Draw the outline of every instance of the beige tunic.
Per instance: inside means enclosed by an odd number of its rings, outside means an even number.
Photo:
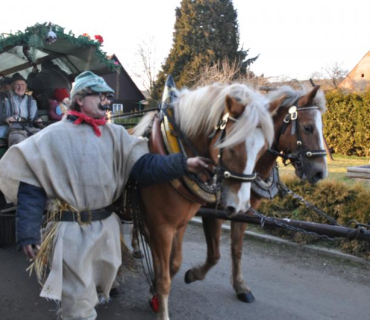
[[[99,127],[102,133],[101,138],[95,135],[90,125],[76,125],[63,120],[44,129],[40,132],[8,150],[0,162],[0,188],[7,198],[16,204],[19,180],[43,188],[47,194],[48,198],[58,198],[65,201],[80,210],[99,209],[109,205],[121,195],[130,172],[134,164],[143,154],[148,152],[147,140],[129,135],[122,126],[108,124]]]
[[[43,188],[49,199],[61,199],[81,211],[99,209],[109,205],[120,196],[134,163],[144,154],[148,152],[147,141],[130,135],[123,127],[111,124],[99,127],[102,133],[101,138],[95,135],[90,125],[75,125],[64,120],[45,129],[17,145],[11,147],[0,161],[0,189],[12,202],[16,203],[18,186],[21,181]],[[107,298],[121,262],[120,237],[120,221],[115,214],[104,220],[81,226],[75,222],[60,222],[54,240],[51,269],[40,296],[63,301],[63,309],[67,308],[65,317],[87,317],[86,313],[97,303],[96,286],[103,290],[103,296]]]

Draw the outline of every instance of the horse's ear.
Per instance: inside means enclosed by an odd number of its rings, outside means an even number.
[[[319,85],[316,85],[311,91],[300,99],[299,104],[301,106],[311,105],[312,104],[315,97],[320,87]]]
[[[228,95],[227,95],[225,99],[226,111],[232,116],[236,118],[240,116],[244,111],[245,110],[245,106]]]
[[[271,115],[274,115],[280,106],[286,98],[286,96],[285,95],[280,98],[269,103],[269,105],[268,110]]]

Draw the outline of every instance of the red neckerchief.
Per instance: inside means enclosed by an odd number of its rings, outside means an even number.
[[[97,127],[100,126],[105,125],[107,120],[106,119],[105,117],[99,119],[95,119],[88,116],[82,113],[75,111],[71,110],[67,112],[69,116],[70,115],[77,117],[77,118],[73,123],[77,125],[77,124],[86,123],[92,126],[94,132],[99,138],[101,135],[101,133],[99,128]]]

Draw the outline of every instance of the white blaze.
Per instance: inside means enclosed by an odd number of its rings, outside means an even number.
[[[255,164],[257,160],[257,156],[265,144],[265,139],[261,129],[257,128],[255,134],[249,138],[245,141],[246,145],[247,155],[247,162],[243,172],[245,175],[249,175],[254,172]],[[241,213],[246,211],[250,206],[250,198],[251,182],[245,182],[241,183],[241,187],[238,193],[238,204],[236,208],[236,213]]]

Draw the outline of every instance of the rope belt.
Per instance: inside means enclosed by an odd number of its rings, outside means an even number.
[[[56,221],[73,222],[84,223],[88,224],[93,221],[103,220],[109,217],[112,213],[112,211],[108,211],[107,209],[101,209],[99,210],[95,210],[78,212],[66,211],[62,211],[61,214],[56,216],[54,220]]]

